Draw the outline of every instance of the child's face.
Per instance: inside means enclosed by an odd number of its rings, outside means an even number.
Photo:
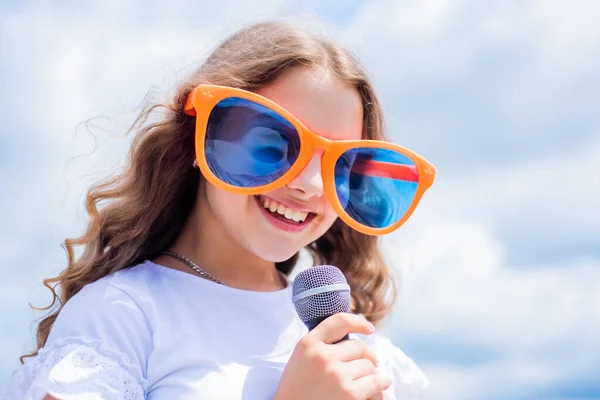
[[[278,262],[288,259],[300,249],[320,237],[331,227],[337,216],[325,196],[321,174],[321,162],[322,150],[316,150],[306,168],[288,184],[278,189],[259,196],[249,196],[229,193],[206,182],[206,199],[211,215],[225,237],[219,239],[232,241],[238,246],[264,260]],[[284,107],[314,132],[329,139],[340,139],[359,140],[362,135],[363,113],[362,101],[356,89],[347,85],[325,72],[305,67],[290,70],[273,83],[256,92]],[[265,204],[273,210],[276,206],[294,210],[285,212],[286,216],[293,219],[303,219],[307,210],[311,212],[303,223],[288,220],[265,208]]]

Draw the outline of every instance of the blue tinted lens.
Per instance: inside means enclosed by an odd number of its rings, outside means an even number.
[[[270,109],[252,101],[240,98],[227,98],[219,102],[211,112],[207,124],[205,140],[205,154],[208,165],[217,178],[226,183],[239,187],[257,187],[272,183],[286,173],[296,161],[300,151],[300,139],[297,131],[288,121]]]
[[[335,179],[336,191],[342,206],[353,219],[363,225],[374,228],[385,228],[400,220],[406,213],[414,199],[418,184],[418,176],[415,164],[411,159],[404,155],[388,149],[366,148],[357,148],[346,151],[337,161],[335,168]]]

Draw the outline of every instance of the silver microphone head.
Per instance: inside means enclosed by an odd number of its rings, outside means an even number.
[[[331,316],[337,313],[350,311],[350,288],[343,274],[337,267],[329,265],[322,265],[306,269],[298,274],[295,278],[293,284],[293,294],[292,301],[301,320],[305,322],[318,318]]]

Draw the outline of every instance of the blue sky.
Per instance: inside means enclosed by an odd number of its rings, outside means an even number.
[[[121,137],[149,87],[157,97],[168,95],[173,86],[226,35],[244,24],[275,16],[301,16],[305,24],[317,19],[325,23],[328,33],[352,49],[369,69],[384,106],[391,139],[425,156],[438,167],[438,179],[409,222],[384,240],[385,251],[401,281],[401,295],[384,332],[422,367],[433,383],[426,399],[600,399],[600,178],[600,30],[597,23],[600,3],[593,1],[384,1],[313,1],[300,6],[285,0],[200,2],[187,0],[130,2],[110,1],[0,2],[0,179],[0,258],[3,270],[0,310],[4,323],[0,333],[0,386],[4,386],[22,351],[32,344],[35,313],[26,304],[43,305],[49,298],[40,281],[59,272],[67,262],[59,243],[82,233],[86,222],[83,199],[87,186],[122,163],[130,139]],[[90,132],[81,123],[93,117]]]

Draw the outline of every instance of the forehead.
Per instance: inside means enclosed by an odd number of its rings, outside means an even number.
[[[320,69],[305,67],[296,67],[287,71],[275,81],[267,86],[257,90],[256,93],[268,98],[285,108],[316,134],[335,140],[357,140],[362,138],[363,112],[362,101],[356,89],[340,80],[328,72]]]

